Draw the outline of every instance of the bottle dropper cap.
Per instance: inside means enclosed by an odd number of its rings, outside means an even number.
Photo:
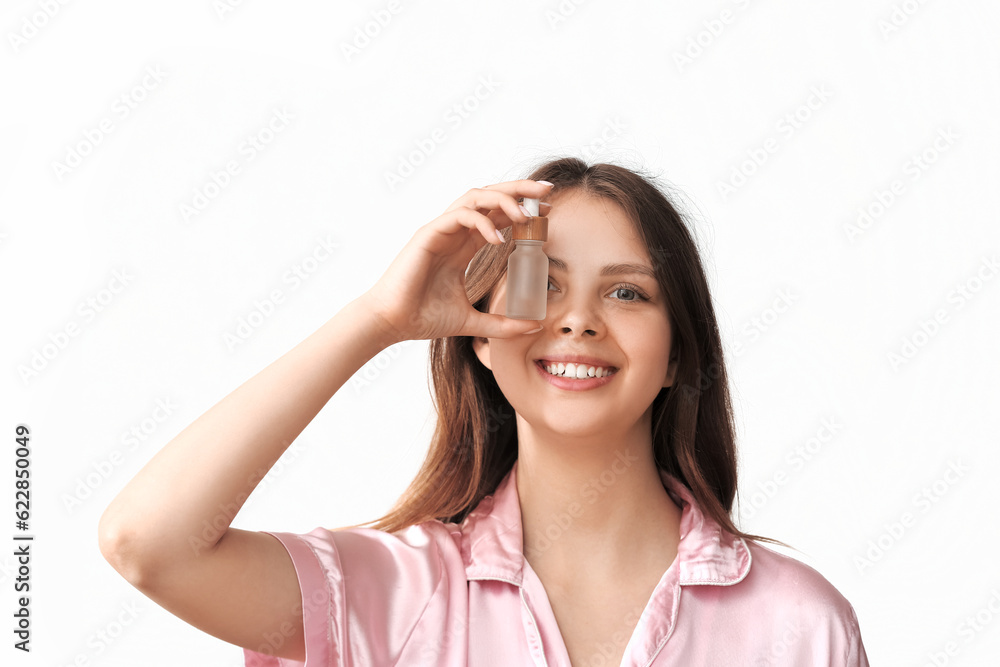
[[[543,242],[547,240],[547,217],[543,216],[539,216],[539,199],[535,198],[523,198],[523,207],[528,211],[529,217],[526,222],[517,222],[513,223],[512,238],[515,240],[538,240]]]

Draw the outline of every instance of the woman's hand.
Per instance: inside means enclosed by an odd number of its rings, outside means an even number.
[[[527,219],[517,201],[517,197],[541,198],[548,194],[552,186],[531,180],[517,180],[472,189],[453,203],[443,214],[417,230],[380,279],[363,296],[386,325],[394,342],[462,335],[501,338],[513,336],[538,328],[539,321],[514,319],[475,310],[467,297],[464,275],[473,256],[486,243],[502,244],[496,230]]]

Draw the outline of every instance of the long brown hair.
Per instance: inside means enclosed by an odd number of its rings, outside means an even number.
[[[634,225],[646,247],[666,299],[678,364],[673,386],[662,388],[652,403],[652,441],[655,462],[689,488],[703,512],[728,531],[743,538],[786,545],[774,539],[741,532],[734,524],[730,515],[737,490],[737,465],[734,421],[720,335],[706,277],[694,240],[678,210],[653,178],[637,171],[606,163],[588,165],[576,157],[562,157],[539,165],[527,178],[554,183],[549,195],[572,188],[619,204]],[[472,350],[473,336],[455,336],[431,340],[429,358],[438,421],[421,470],[387,515],[366,523],[377,529],[392,533],[429,520],[460,523],[484,497],[494,492],[519,455],[514,411],[491,374]],[[486,243],[471,260],[466,276],[466,295],[476,309],[486,313],[493,290],[505,273],[512,246],[509,227],[502,231],[507,242],[501,246]]]

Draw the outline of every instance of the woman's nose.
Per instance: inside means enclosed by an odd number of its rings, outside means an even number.
[[[579,296],[559,299],[550,299],[546,307],[546,323],[557,333],[595,336],[604,329],[597,306],[583,294]]]

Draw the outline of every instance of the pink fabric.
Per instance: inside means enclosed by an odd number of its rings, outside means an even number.
[[[297,573],[303,600],[306,653],[305,662],[281,659],[244,648],[245,665],[251,667],[513,666],[570,667],[568,655],[543,586],[523,556],[520,508],[515,481],[517,461],[492,495],[485,498],[461,525],[431,521],[391,534],[366,527],[336,531],[318,528],[306,534],[272,533],[288,549]],[[656,586],[625,649],[622,667],[762,666],[869,666],[854,609],[832,584],[806,564],[720,530],[718,524],[700,512],[689,490],[661,469],[664,486],[682,509],[678,555]]]

